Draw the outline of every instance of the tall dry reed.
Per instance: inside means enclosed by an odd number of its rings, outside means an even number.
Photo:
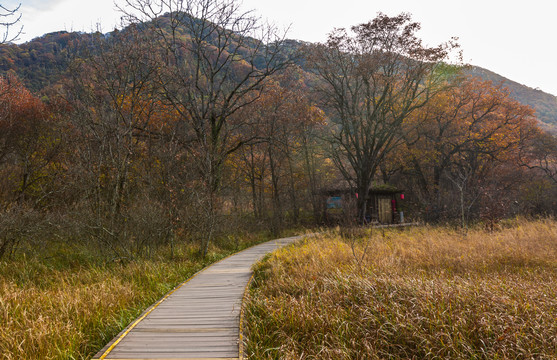
[[[56,359],[89,359],[143,311],[166,293],[205,266],[225,256],[262,240],[262,236],[250,236],[231,241],[224,241],[220,244],[214,244],[208,256],[203,258],[196,254],[198,247],[188,244],[176,247],[174,259],[159,254],[149,259],[137,259],[130,262],[116,263],[91,257],[87,249],[72,248],[62,243],[59,248],[49,247],[39,256],[0,262],[0,359],[27,359],[31,360]]]
[[[493,234],[476,228],[465,235],[458,231],[440,227],[427,227],[398,230],[362,230],[358,233],[333,231],[299,245],[279,251],[257,266],[255,282],[251,290],[246,315],[247,352],[252,359],[520,359],[557,359],[557,223],[553,220],[528,221],[520,220]]]

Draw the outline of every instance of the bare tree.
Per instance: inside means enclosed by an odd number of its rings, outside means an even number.
[[[123,256],[119,249],[129,252],[123,240],[128,237],[125,232],[129,230],[123,225],[131,223],[126,217],[126,211],[130,206],[133,195],[139,191],[134,185],[143,174],[139,173],[142,162],[146,161],[149,142],[149,136],[153,135],[153,126],[154,118],[160,116],[161,110],[156,96],[158,89],[155,75],[157,67],[156,56],[150,49],[150,39],[132,25],[121,32],[115,32],[108,35],[94,34],[89,42],[85,44],[81,54],[85,59],[77,58],[74,64],[75,76],[73,86],[68,93],[68,99],[74,106],[75,113],[71,121],[81,141],[76,145],[77,164],[77,181],[81,183],[94,216],[89,219],[95,236],[103,243],[114,250],[117,256]]]
[[[547,177],[557,184],[557,137],[546,132],[540,131],[536,136],[532,137],[525,142],[521,144],[519,154],[519,161],[521,166],[542,171]]]
[[[22,32],[23,28],[22,26],[14,32],[12,30],[14,26],[18,24],[21,18],[19,11],[21,4],[19,4],[15,9],[10,9],[1,4],[0,5],[0,26],[3,30],[0,34],[0,44],[2,44],[18,40],[19,36]]]
[[[363,221],[366,215],[366,195],[380,164],[388,153],[401,143],[401,126],[408,115],[425,104],[444,82],[446,70],[450,68],[442,63],[457,45],[453,41],[434,47],[425,47],[415,35],[421,25],[411,21],[410,15],[406,14],[390,17],[380,13],[373,21],[351,27],[352,35],[346,29],[338,29],[330,33],[327,43],[315,45],[310,53],[310,61],[322,81],[317,89],[323,101],[323,106],[331,111],[333,130],[330,135],[330,149],[333,160],[345,178],[354,186],[358,196],[357,206],[359,219]]]
[[[126,0],[127,6],[122,10],[131,22],[140,23],[145,30],[153,32],[156,36],[155,46],[164,54],[164,64],[159,75],[166,101],[171,104],[179,115],[182,123],[181,142],[184,148],[197,159],[197,169],[204,187],[208,217],[216,217],[216,204],[222,180],[222,172],[225,159],[247,141],[241,134],[245,124],[231,121],[232,115],[257,99],[265,85],[265,79],[288,65],[289,61],[281,55],[281,46],[283,39],[272,26],[264,25],[249,12],[242,12],[237,2],[226,0]],[[210,242],[214,235],[214,227],[210,226],[202,246],[202,253],[206,253]],[[208,222],[214,224],[214,219]]]

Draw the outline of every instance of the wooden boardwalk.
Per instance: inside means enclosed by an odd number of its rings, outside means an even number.
[[[240,315],[243,295],[252,273],[251,266],[264,255],[280,247],[298,240],[300,236],[270,241],[239,252],[203,270],[174,290],[153,306],[101,350],[93,359],[115,360],[120,359],[147,359],[151,360],[162,359],[186,360],[203,359],[239,359]]]

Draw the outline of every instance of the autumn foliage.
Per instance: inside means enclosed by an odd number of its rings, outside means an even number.
[[[61,138],[56,132],[58,124],[51,108],[30,92],[15,77],[10,76],[0,79],[0,166],[2,188],[7,190],[0,194],[2,204],[0,208],[7,209],[14,203],[20,204],[29,201],[33,204],[44,202],[46,194],[42,191],[53,183],[55,176],[61,169],[57,158],[59,154]]]
[[[415,34],[419,26],[406,14],[391,18],[382,14],[372,21],[352,28],[354,35],[340,29],[332,33],[328,43],[301,48],[304,54],[294,53],[288,42],[266,43],[267,37],[254,41],[248,27],[233,33],[205,18],[198,21],[172,13],[159,18],[135,18],[133,25],[109,34],[89,34],[87,44],[67,42],[64,51],[69,76],[34,95],[13,74],[0,78],[0,205],[3,227],[0,256],[18,251],[18,240],[34,239],[47,228],[50,235],[40,241],[67,236],[95,245],[98,252],[121,259],[150,254],[154,248],[169,247],[172,255],[176,242],[196,243],[205,254],[213,242],[228,238],[230,231],[264,229],[276,233],[293,226],[323,224],[324,205],[322,190],[343,181],[358,189],[387,183],[403,190],[406,196],[401,206],[410,220],[453,221],[463,225],[482,219],[492,227],[501,218],[518,214],[552,213],[555,209],[549,195],[555,193],[556,154],[555,139],[538,128],[533,110],[511,99],[505,87],[465,75],[463,68],[442,62],[456,46],[452,41],[433,48],[424,47]],[[31,236],[32,226],[22,232],[16,223],[19,215],[36,225],[36,234]],[[248,26],[254,18],[230,8],[240,21],[234,26]]]
[[[460,203],[460,216],[470,216],[471,212],[482,213],[478,208],[502,205],[495,199],[500,199],[511,191],[516,182],[511,176],[511,172],[520,173],[520,169],[517,165],[517,156],[519,147],[535,135],[538,130],[532,109],[511,99],[506,89],[475,78],[466,78],[433,98],[422,108],[406,119],[404,126],[406,128],[405,145],[398,156],[403,165],[401,171],[405,176],[405,183],[414,190],[429,219],[447,217],[453,209],[448,206],[452,197]]]

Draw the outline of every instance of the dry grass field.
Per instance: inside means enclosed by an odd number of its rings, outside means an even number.
[[[557,359],[557,222],[553,220],[524,221],[519,219],[505,224],[503,228],[491,233],[481,229],[470,230],[468,234],[442,227],[420,227],[401,230],[372,230],[334,231],[277,252],[257,265],[255,278],[249,293],[245,319],[247,355],[253,359]]]
[[[122,266],[76,268],[72,269],[49,269],[37,263],[22,264],[18,266],[3,264],[0,270],[3,275],[0,279],[0,359],[88,359],[142,311],[178,283],[192,274],[199,267],[192,263],[180,264],[155,261],[132,263]]]
[[[124,262],[113,262],[90,257],[87,248],[81,253],[64,245],[59,249],[45,249],[42,255],[29,258],[23,256],[16,259],[0,262],[0,359],[28,360],[63,359],[89,359],[143,311],[166,293],[205,266],[232,253],[261,241],[261,235],[251,238],[244,238],[236,244],[214,245],[206,259],[199,256],[197,246],[185,244],[176,249],[173,260],[163,253],[145,260],[140,258]]]

